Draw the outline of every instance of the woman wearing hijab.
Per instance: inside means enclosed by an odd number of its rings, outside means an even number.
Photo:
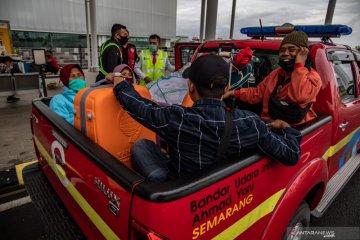
[[[136,84],[136,80],[135,75],[133,71],[129,66],[125,64],[122,64],[115,67],[112,74],[109,74],[106,78],[113,80],[114,77],[122,77],[124,78],[131,83]],[[112,76],[109,76],[110,75]]]
[[[78,64],[68,64],[61,69],[60,74],[60,79],[64,86],[64,92],[53,97],[50,102],[50,109],[51,109],[63,118],[68,122],[73,125],[74,123],[74,99],[77,92],[82,89],[86,87],[86,84],[84,74],[81,68]]]

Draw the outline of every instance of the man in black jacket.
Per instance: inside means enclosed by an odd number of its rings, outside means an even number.
[[[99,66],[99,73],[96,78],[96,82],[106,78],[104,77],[112,72],[115,67],[123,63],[123,58],[121,52],[121,46],[124,46],[128,41],[128,32],[125,25],[117,24],[113,24],[111,31],[111,39],[102,44],[100,49]]]
[[[301,134],[284,121],[278,120],[266,125],[257,115],[251,112],[238,109],[229,112],[222,100],[222,96],[227,88],[229,77],[229,66],[220,56],[208,55],[200,57],[194,61],[189,70],[184,72],[184,77],[189,79],[188,83],[190,96],[194,102],[193,106],[189,108],[177,105],[165,106],[160,106],[153,102],[143,98],[137,93],[129,82],[118,76],[114,77],[114,94],[125,110],[138,122],[155,132],[167,142],[169,149],[168,156],[160,151],[159,147],[149,140],[141,139],[133,145],[132,158],[135,169],[149,181],[162,181],[174,178],[203,169],[220,160],[234,161],[243,152],[257,147],[266,154],[286,165],[291,166],[296,165],[300,156],[300,142],[302,138]],[[276,134],[268,128],[278,129],[283,134]]]

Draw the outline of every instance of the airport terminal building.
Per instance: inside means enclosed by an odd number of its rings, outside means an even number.
[[[90,34],[90,26],[87,27],[86,5],[89,0],[2,0],[0,4],[0,20],[5,20],[10,22],[10,30],[13,52],[22,55],[24,60],[31,59],[31,49],[36,48],[43,48],[53,50],[54,54],[61,65],[69,63],[79,63],[86,68],[88,55],[87,50],[87,29]],[[136,45],[138,49],[146,47],[148,35],[157,34],[163,39],[161,43],[162,46],[170,46],[170,39],[176,36],[176,18],[177,0],[95,0],[96,8],[96,23],[98,47],[110,37],[111,26],[115,23],[126,25],[130,33],[130,42]]]

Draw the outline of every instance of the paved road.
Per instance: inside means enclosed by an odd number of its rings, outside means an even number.
[[[330,207],[323,216],[322,218],[318,219],[313,219],[312,224],[313,226],[326,227],[330,226],[339,227],[360,227],[360,168],[354,175],[347,185],[343,190],[337,197]]]
[[[6,103],[6,96],[0,93],[0,171],[12,167],[17,164],[30,161],[36,158],[33,145],[30,125],[31,103],[33,99],[38,97],[39,93],[35,91],[29,93],[16,95],[20,98],[20,101],[13,103]],[[96,72],[89,72],[85,70],[84,72],[86,77],[87,85],[94,82],[97,74]],[[63,91],[61,87],[53,90],[48,90],[48,96],[53,96]],[[47,83],[53,82],[57,83],[59,80],[58,78],[46,79]]]

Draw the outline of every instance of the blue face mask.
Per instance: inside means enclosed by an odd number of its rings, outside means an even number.
[[[87,87],[86,86],[86,84],[85,80],[84,80],[80,78],[76,78],[78,79],[71,80],[69,83],[69,88],[75,91],[76,92],[77,92],[83,88]]]
[[[148,47],[149,49],[152,53],[157,51],[157,46],[152,44],[149,44]]]

